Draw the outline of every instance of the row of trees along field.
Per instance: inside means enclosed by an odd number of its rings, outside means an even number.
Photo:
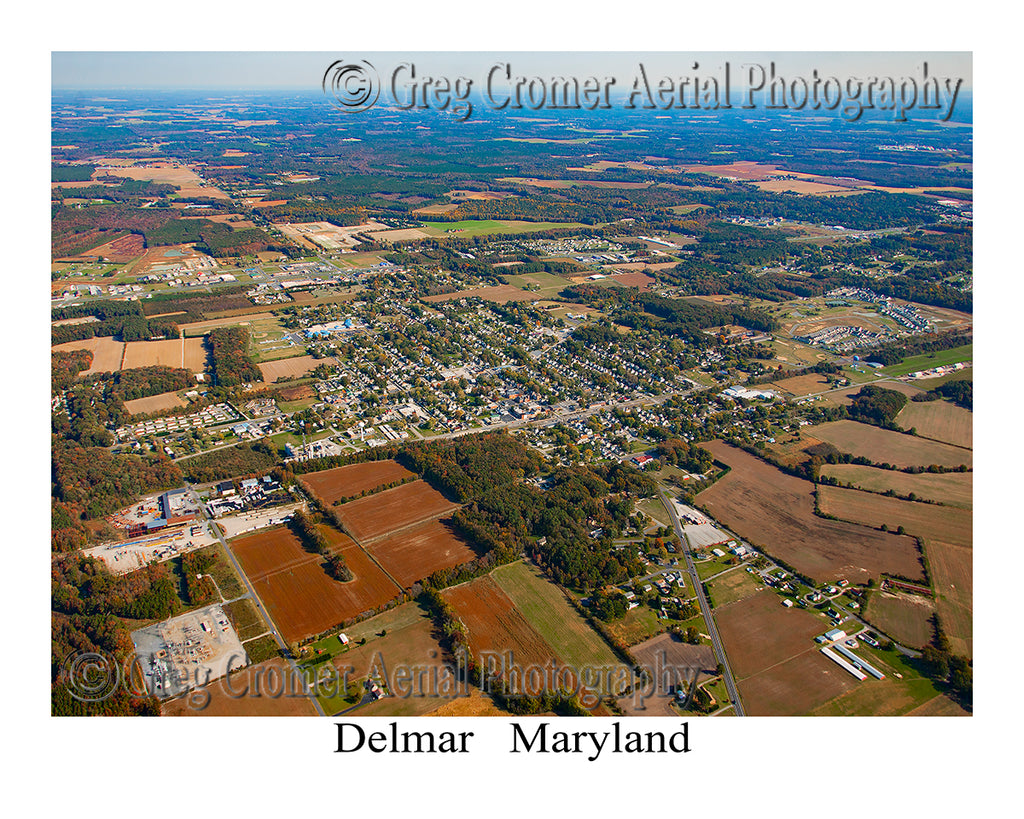
[[[216,385],[223,387],[236,386],[243,383],[262,381],[261,371],[248,356],[249,338],[249,329],[241,326],[216,327],[208,334],[208,343],[211,355],[211,363]]]
[[[70,324],[51,327],[51,344],[58,344],[95,337],[116,336],[125,341],[145,340],[155,337],[176,338],[179,331],[176,322],[163,318],[155,319],[146,317],[138,301],[115,302],[107,301],[97,301],[89,304],[57,308],[52,311],[52,320],[88,317],[95,317],[97,321],[79,324]]]

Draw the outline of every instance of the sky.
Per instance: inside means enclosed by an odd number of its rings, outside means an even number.
[[[727,61],[736,76],[744,63],[755,63],[767,67],[773,60],[780,75],[810,78],[813,70],[839,77],[920,77],[922,63],[928,62],[930,74],[964,79],[964,90],[972,86],[972,55],[968,52],[699,52],[695,51],[659,52],[546,52],[508,51],[472,52],[359,51],[351,50],[334,52],[81,52],[53,51],[51,61],[53,90],[76,89],[214,89],[251,90],[319,88],[326,67],[336,60],[368,60],[384,77],[402,62],[413,62],[421,74],[452,77],[465,76],[481,82],[495,62],[510,63],[514,76],[541,76],[552,73],[570,73],[578,77],[597,76],[633,77],[640,61],[652,76],[691,75],[694,61],[708,73],[717,73]]]

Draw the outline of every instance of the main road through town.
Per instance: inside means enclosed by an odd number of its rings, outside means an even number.
[[[738,717],[745,715],[716,625],[700,579],[697,574],[689,548],[689,544],[674,505],[663,487],[659,486],[659,495],[669,515],[680,542],[682,551],[700,608],[708,629],[717,659],[722,669],[722,674],[730,700]]]

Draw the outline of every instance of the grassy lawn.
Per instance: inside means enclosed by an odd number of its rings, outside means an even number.
[[[546,272],[538,272],[526,274],[505,276],[501,278],[507,283],[536,294],[540,297],[549,298],[572,284],[569,280]]]
[[[973,345],[971,344],[926,354],[910,357],[899,364],[882,368],[882,371],[888,375],[897,376],[949,364],[973,361]]]
[[[656,612],[645,605],[642,605],[629,611],[622,620],[604,624],[605,630],[611,635],[629,646],[639,643],[664,631],[668,621],[662,621],[657,618]]]
[[[738,567],[708,583],[710,602],[713,608],[737,601],[749,596],[757,590],[758,584],[753,575]]]
[[[734,565],[731,561],[737,558],[732,555],[728,554],[722,557],[715,557],[709,560],[703,561],[695,561],[695,566],[698,577],[702,581],[711,576],[730,568]]]
[[[498,233],[508,233],[513,234],[534,232],[565,228],[577,228],[588,227],[578,223],[540,222],[530,222],[511,220],[464,220],[456,222],[433,222],[421,223],[420,227],[430,236],[435,237],[455,234],[461,237]]]

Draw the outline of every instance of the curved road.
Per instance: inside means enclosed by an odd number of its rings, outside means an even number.
[[[745,715],[719,634],[708,602],[704,593],[703,586],[698,576],[690,553],[688,541],[683,530],[674,506],[664,489],[659,486],[659,494],[663,504],[668,512],[675,531],[679,539],[691,581],[710,635],[717,660],[721,664],[723,679],[732,704],[738,717]]]

